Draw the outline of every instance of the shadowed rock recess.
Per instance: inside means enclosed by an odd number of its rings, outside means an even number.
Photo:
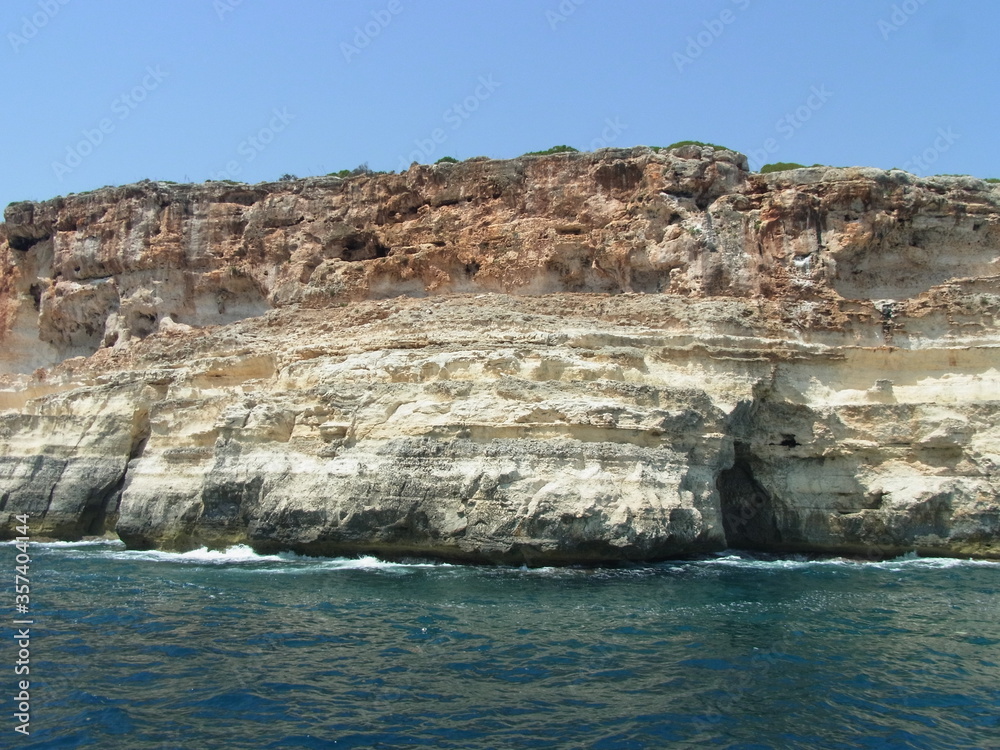
[[[459,561],[548,564],[654,560],[737,547],[780,552],[821,552],[883,557],[907,553],[1000,557],[1000,341],[1000,187],[970,178],[927,178],[866,168],[814,168],[752,175],[742,154],[690,146],[666,151],[643,148],[411,167],[406,173],[245,185],[143,183],[6,208],[0,247],[0,534],[15,536],[16,514],[31,513],[33,536],[67,539],[115,532],[131,547],[182,550],[245,543],[259,550],[331,555],[428,556]]]

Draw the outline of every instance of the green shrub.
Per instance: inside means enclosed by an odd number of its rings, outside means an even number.
[[[279,182],[287,182],[294,181],[298,179],[298,177],[294,175],[289,173],[285,173],[279,178]]]
[[[715,144],[691,140],[683,140],[672,144],[665,149],[677,148],[690,145],[702,147],[710,147],[717,150],[735,151],[727,147]],[[660,147],[656,147],[653,149],[658,151]]]
[[[765,174],[788,170],[805,168],[805,165],[794,163],[779,162],[775,163],[767,164],[761,167],[760,172],[761,174]]]
[[[808,168],[804,164],[793,163],[777,162],[779,163],[766,164],[759,170],[761,174],[765,174],[796,169]],[[812,167],[822,167],[827,166],[820,164],[813,164]]]
[[[337,172],[330,173],[327,175],[344,179],[356,176],[364,175],[381,174],[372,171],[369,167],[367,163],[363,163],[352,170],[345,169]]]
[[[437,160],[434,164],[449,163],[453,164],[459,162],[456,158],[449,156],[444,156]]]
[[[1000,178],[985,178],[984,182],[993,183],[1000,183]]]
[[[558,145],[543,151],[528,152],[526,155],[532,156],[534,155],[538,155],[542,156],[563,153],[577,153],[580,151],[573,147],[565,145]]]

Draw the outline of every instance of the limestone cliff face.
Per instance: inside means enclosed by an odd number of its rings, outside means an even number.
[[[885,556],[916,549],[925,554],[1000,556],[1000,336],[1000,188],[969,178],[918,179],[898,171],[814,168],[763,176],[748,173],[742,155],[687,146],[666,153],[643,149],[413,167],[407,173],[255,185],[146,183],[7,208],[0,240],[0,524],[10,536],[16,513],[32,513],[37,534],[67,539],[113,531],[132,546],[182,549],[236,543],[319,554],[431,555],[459,560],[544,563],[657,559],[736,546],[779,551],[820,551]]]

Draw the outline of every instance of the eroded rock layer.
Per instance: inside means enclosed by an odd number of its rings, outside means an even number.
[[[324,554],[426,555],[467,561],[558,563],[651,560],[734,547],[889,556],[912,550],[927,554],[1000,557],[1000,336],[1000,188],[971,178],[917,178],[899,171],[817,168],[756,176],[737,153],[687,147],[666,152],[642,149],[413,167],[407,173],[255,185],[146,183],[8,208],[0,232],[0,523],[10,537],[19,513],[31,514],[35,535],[68,539],[114,531],[130,546],[177,549],[247,543],[258,549]]]

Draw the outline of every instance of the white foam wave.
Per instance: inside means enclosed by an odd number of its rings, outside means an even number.
[[[236,545],[223,550],[213,550],[205,547],[181,553],[156,550],[122,550],[109,553],[109,556],[115,559],[169,562],[195,564],[239,564],[263,562],[283,562],[292,557],[283,555],[260,555],[247,545]]]
[[[1000,561],[975,559],[927,557],[919,557],[912,553],[890,560],[879,562],[869,563],[873,566],[891,570],[900,570],[910,568],[937,569],[946,569],[962,567],[975,567],[1000,568]]]
[[[443,567],[447,568],[455,566],[446,563],[424,562],[392,562],[384,561],[372,556],[366,556],[352,559],[344,558],[340,558],[330,559],[329,562],[337,564],[340,567],[347,569],[387,569],[410,568],[439,568]]]
[[[284,562],[294,561],[299,565],[276,568],[259,569],[263,573],[307,573],[321,570],[326,571],[377,571],[403,573],[413,570],[429,568],[438,569],[446,569],[460,567],[448,563],[432,562],[388,562],[372,556],[364,556],[357,558],[321,558],[298,556],[286,557],[282,555]]]
[[[400,572],[424,568],[435,569],[464,568],[460,565],[429,561],[390,562],[371,556],[352,558],[311,557],[288,553],[266,555],[257,553],[249,545],[235,545],[223,550],[213,550],[205,547],[182,553],[153,550],[128,550],[120,540],[92,539],[80,541],[32,542],[32,546],[50,549],[81,549],[81,553],[93,554],[96,548],[104,548],[99,553],[112,559],[204,565],[231,565],[244,566],[262,563],[280,563],[280,567],[253,568],[259,572],[281,573],[306,572],[319,570],[342,571],[358,570]],[[728,550],[702,560],[669,562],[638,569],[603,569],[621,574],[659,571],[680,572],[692,568],[735,568],[765,570],[797,570],[828,567],[869,567],[887,570],[924,569],[948,569],[962,567],[1000,568],[1000,561],[955,558],[919,557],[914,552],[886,561],[868,561],[844,557],[812,558],[802,555],[792,555],[778,558]],[[592,575],[602,569],[555,568],[551,567],[523,568],[497,568],[492,570],[542,577],[562,577],[568,575]]]
[[[182,553],[153,550],[117,550],[106,553],[111,559],[203,565],[228,565],[243,566],[262,563],[280,563],[280,567],[269,566],[265,568],[254,567],[255,572],[272,573],[314,572],[320,570],[362,570],[403,571],[422,568],[449,568],[454,566],[445,563],[425,562],[389,562],[370,556],[355,558],[330,558],[303,556],[292,553],[283,553],[266,555],[257,553],[249,545],[236,545],[223,550],[212,550],[205,547]]]
[[[852,558],[837,557],[812,559],[805,556],[795,555],[780,558],[758,557],[750,554],[734,552],[723,552],[714,558],[697,561],[693,565],[711,567],[718,566],[770,570],[790,570],[823,567],[848,567],[853,568],[868,567],[891,570],[902,570],[907,568],[930,569],[946,569],[960,567],[1000,567],[1000,561],[959,558],[921,557],[912,552],[897,558],[881,561],[871,561]]]
[[[112,539],[90,539],[92,540],[39,542],[31,541],[30,546],[46,549],[74,548],[97,547],[113,547],[124,548],[124,544],[120,540]],[[15,544],[15,541],[10,541],[6,544]]]
[[[816,565],[839,565],[850,564],[850,561],[839,558],[824,560],[810,560],[804,557],[794,556],[779,558],[758,558],[744,553],[720,553],[717,557],[686,563],[674,563],[683,566],[692,565],[700,567],[729,567],[774,570],[786,570],[801,569]]]

